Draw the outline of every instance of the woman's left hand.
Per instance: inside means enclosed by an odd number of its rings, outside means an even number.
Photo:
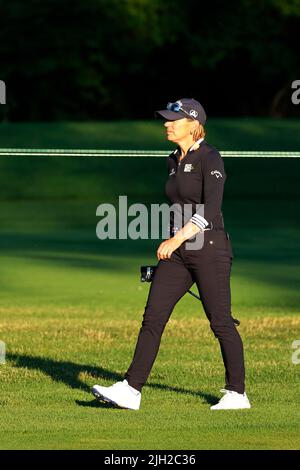
[[[157,251],[157,257],[159,260],[162,259],[166,259],[170,258],[174,250],[175,251],[181,244],[183,242],[178,240],[173,237],[161,243]]]

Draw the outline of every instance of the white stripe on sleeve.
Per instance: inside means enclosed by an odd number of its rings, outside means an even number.
[[[204,229],[209,225],[209,222],[203,217],[196,213],[195,213],[190,220],[190,221],[196,225],[201,229],[203,230]]]

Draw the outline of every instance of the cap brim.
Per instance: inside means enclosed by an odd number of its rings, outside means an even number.
[[[175,112],[167,110],[159,110],[161,111],[156,111],[155,114],[160,116],[165,119],[169,121],[173,121],[181,119],[186,117],[187,116],[183,113],[179,112]]]

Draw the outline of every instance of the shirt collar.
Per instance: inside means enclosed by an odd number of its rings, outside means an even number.
[[[193,151],[199,148],[199,146],[202,142],[204,139],[205,138],[201,138],[195,142],[194,143],[189,149],[187,153],[191,151]],[[176,155],[180,153],[180,147],[178,147],[178,148],[174,150],[173,154]]]
[[[190,151],[192,151],[198,149],[198,148],[200,144],[204,139],[205,138],[201,138],[195,142],[189,150]]]

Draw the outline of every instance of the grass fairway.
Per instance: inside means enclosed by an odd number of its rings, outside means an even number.
[[[0,147],[25,148],[53,148],[124,149],[156,149],[160,150],[172,148],[165,138],[161,119],[153,119],[148,121],[72,122],[32,123],[0,123]],[[221,150],[257,150],[294,151],[300,148],[300,135],[299,130],[300,120],[295,118],[285,119],[257,118],[209,118],[206,127],[208,141]]]
[[[89,388],[95,383],[109,384],[121,379],[131,360],[150,285],[139,283],[139,266],[156,262],[155,255],[159,240],[117,240],[101,241],[96,238],[96,207],[103,202],[117,202],[118,195],[128,195],[128,202],[164,202],[163,187],[166,176],[165,160],[157,158],[131,159],[12,158],[0,158],[0,339],[7,344],[6,364],[0,364],[0,449],[300,449],[299,378],[300,366],[292,363],[292,342],[300,338],[300,319],[299,186],[300,160],[225,159],[227,179],[223,211],[226,225],[231,237],[234,253],[232,276],[232,313],[242,321],[239,329],[244,340],[248,395],[252,404],[251,410],[212,412],[208,407],[220,397],[219,389],[224,386],[224,373],[218,344],[209,328],[200,302],[187,294],[176,306],[163,336],[159,354],[142,397],[142,406],[138,412],[117,409],[94,400]]]

